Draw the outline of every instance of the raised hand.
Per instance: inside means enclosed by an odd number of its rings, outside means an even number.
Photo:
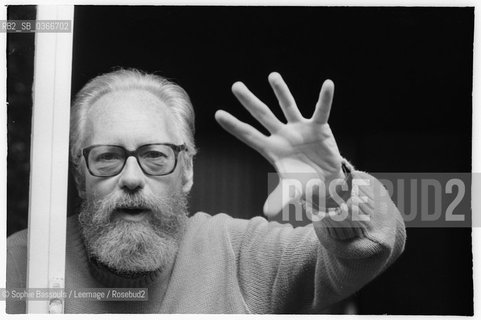
[[[241,82],[234,83],[232,87],[233,93],[243,106],[269,131],[270,135],[266,136],[250,125],[242,122],[227,112],[220,110],[215,113],[215,118],[223,128],[260,153],[276,168],[280,178],[279,184],[269,196],[264,206],[264,212],[268,217],[276,214],[292,201],[298,200],[304,196],[304,188],[297,190],[296,194],[289,198],[282,197],[282,188],[286,178],[298,176],[305,186],[306,177],[314,175],[324,181],[327,186],[330,181],[339,178],[344,178],[341,166],[342,159],[330,127],[327,123],[333,98],[334,86],[333,81],[327,80],[323,83],[313,115],[310,119],[304,118],[301,114],[290,91],[283,79],[278,73],[271,73],[268,78],[270,84],[277,98],[287,120],[286,124],[279,121],[265,104],[261,101]]]

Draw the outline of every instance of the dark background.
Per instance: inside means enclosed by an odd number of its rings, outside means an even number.
[[[76,93],[88,80],[115,67],[133,67],[161,74],[176,81],[189,92],[196,111],[196,140],[199,151],[195,164],[195,178],[191,198],[191,211],[226,212],[233,216],[247,218],[262,214],[262,207],[267,195],[267,173],[274,170],[261,156],[222,130],[214,120],[214,111],[221,108],[260,128],[229,92],[232,83],[240,79],[281,117],[281,112],[267,82],[268,72],[277,71],[283,75],[304,115],[311,116],[323,79],[330,78],[336,83],[336,92],[330,122],[342,154],[360,169],[371,172],[471,172],[472,59],[474,8],[361,8],[307,7],[118,7],[84,6],[75,8],[72,94]],[[393,266],[352,297],[360,314],[444,314],[473,315],[471,229],[431,229],[409,228],[405,252]],[[31,98],[33,71],[34,34],[8,34],[8,235],[27,227]],[[9,19],[34,19],[35,7],[9,6]],[[71,190],[69,204],[71,212],[75,207],[75,192]]]

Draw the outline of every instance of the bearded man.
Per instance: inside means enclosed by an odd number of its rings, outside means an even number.
[[[268,137],[224,111],[216,112],[216,119],[222,127],[259,152],[275,167],[280,177],[280,183],[267,200],[263,212],[270,217],[291,202],[300,200],[313,216],[311,225],[296,228],[257,217],[249,220],[235,219],[225,214],[188,213],[187,198],[193,184],[193,160],[196,150],[194,139],[194,112],[187,93],[179,86],[159,76],[129,69],[122,69],[93,78],[78,94],[72,106],[70,148],[77,187],[82,203],[80,212],[68,218],[65,286],[67,291],[83,288],[148,288],[148,301],[90,301],[79,299],[65,299],[65,313],[290,313],[319,312],[354,293],[393,263],[405,248],[405,227],[399,212],[378,180],[366,173],[356,170],[341,156],[327,121],[331,107],[334,87],[330,80],[324,82],[313,116],[308,119],[301,115],[287,86],[278,73],[269,74],[269,80],[288,123],[283,123],[240,82],[233,84],[232,91],[244,107],[271,133]],[[23,230],[8,238],[7,287],[24,289],[26,282],[27,231]],[[25,303],[7,300],[7,313],[25,313]],[[308,177],[315,177],[325,187],[316,184],[317,198],[308,195]],[[301,184],[290,197],[285,194],[286,182],[294,177]],[[333,182],[341,182],[331,189]]]

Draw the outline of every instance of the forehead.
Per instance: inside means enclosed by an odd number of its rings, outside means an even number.
[[[86,145],[100,144],[115,144],[130,148],[135,148],[141,145],[151,143],[168,142],[176,144],[181,144],[182,142],[176,120],[172,113],[163,101],[149,91],[138,89],[130,89],[130,90],[110,92],[99,98],[91,107],[87,115],[86,126],[87,137],[86,141]]]

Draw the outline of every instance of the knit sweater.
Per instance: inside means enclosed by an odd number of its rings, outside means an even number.
[[[82,288],[109,288],[143,287],[148,288],[148,301],[89,301],[81,299],[66,299],[65,304],[65,313],[306,313],[317,312],[354,293],[388,267],[403,251],[405,243],[405,227],[399,212],[387,194],[374,195],[374,190],[381,185],[378,180],[363,172],[353,171],[353,177],[371,180],[370,186],[360,186],[356,197],[366,197],[367,202],[359,206],[361,213],[370,217],[369,221],[355,222],[347,220],[338,222],[328,216],[317,223],[295,228],[288,224],[269,222],[260,216],[248,220],[236,219],[222,213],[213,216],[200,212],[189,218],[171,274],[165,275],[155,272],[136,279],[125,279],[89,262],[81,237],[77,215],[68,218],[67,231],[65,287],[67,291]],[[7,288],[26,288],[27,232],[23,230],[8,237]],[[25,303],[7,299],[7,313],[25,313]],[[347,201],[349,213],[352,213],[353,196]]]

